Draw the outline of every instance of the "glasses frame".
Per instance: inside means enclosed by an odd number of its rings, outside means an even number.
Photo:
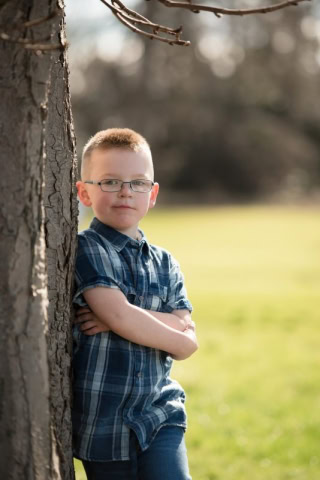
[[[152,189],[155,184],[153,181],[146,179],[134,179],[131,181],[122,181],[118,179],[104,179],[100,181],[84,181],[84,183],[88,184],[99,185],[102,192],[107,193],[114,193],[118,192],[122,190],[124,184],[129,184],[131,190],[136,193],[149,193]],[[134,189],[131,183],[138,180],[150,182],[151,182],[149,190],[143,191],[144,192],[140,191]],[[105,180],[115,180],[119,182],[120,182],[120,187],[116,190],[103,190],[103,186],[102,182]]]

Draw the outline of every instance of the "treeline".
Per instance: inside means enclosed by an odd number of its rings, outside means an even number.
[[[88,137],[98,130],[114,126],[128,126],[141,132],[151,144],[155,163],[156,179],[161,183],[163,199],[187,202],[251,201],[270,198],[293,199],[314,195],[318,191],[320,182],[320,84],[319,80],[320,66],[316,56],[319,48],[318,24],[308,11],[296,8],[272,15],[239,19],[222,19],[203,24],[188,13],[161,10],[164,20],[174,25],[185,24],[185,38],[191,38],[194,46],[186,48],[172,47],[128,34],[127,41],[117,61],[107,61],[94,53],[86,63],[73,62],[73,107],[79,152]],[[156,8],[148,3],[146,9]]]

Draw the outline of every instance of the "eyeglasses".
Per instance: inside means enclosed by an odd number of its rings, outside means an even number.
[[[132,191],[140,193],[146,193],[151,191],[153,186],[154,186],[154,182],[150,180],[144,179],[136,179],[126,182],[116,179],[105,179],[100,181],[85,181],[84,183],[90,184],[94,184],[99,185],[103,192],[116,192],[121,191],[124,184],[129,184]]]

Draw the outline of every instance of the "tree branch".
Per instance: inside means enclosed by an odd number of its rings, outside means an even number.
[[[12,43],[20,44],[24,48],[28,50],[34,50],[39,52],[46,51],[55,50],[59,50],[63,49],[68,45],[65,43],[57,44],[43,43],[50,40],[50,38],[33,40],[32,38],[27,38],[15,37],[7,33],[2,31],[0,34],[0,39],[7,42]],[[60,13],[58,9],[54,9],[49,15],[19,24],[14,24],[11,28],[12,31],[23,30],[42,24],[50,20],[56,16]]]
[[[182,40],[180,36],[182,32],[182,26],[175,29],[157,24],[152,22],[138,13],[128,8],[119,0],[101,0],[102,3],[107,6],[118,19],[121,22],[127,27],[133,31],[144,36],[174,45],[181,45],[186,46],[191,45],[189,41]],[[192,3],[192,0],[183,1],[181,2],[173,0],[157,0],[168,8],[179,8],[188,10],[193,13],[200,13],[200,11],[204,11],[213,13],[219,18],[223,15],[241,16],[255,14],[264,14],[273,12],[291,6],[296,6],[302,2],[313,1],[311,0],[286,0],[274,5],[254,8],[238,9],[230,9]]]
[[[60,12],[58,9],[55,9],[48,15],[47,16],[36,19],[26,22],[24,22],[21,26],[24,28],[29,28],[46,22],[50,20],[61,13]]]
[[[205,5],[199,4],[195,4],[190,1],[186,2],[178,2],[174,0],[157,0],[163,4],[167,7],[187,9],[194,13],[198,13],[201,11],[205,11],[213,13],[218,17],[225,15],[243,16],[246,15],[262,13],[263,14],[269,13],[292,6],[296,6],[300,3],[313,0],[288,0],[275,4],[275,5],[243,9],[229,9]]]
[[[7,34],[3,32],[0,33],[0,38],[5,41],[22,45],[25,49],[31,50],[44,51],[62,49],[66,47],[60,44],[56,44],[38,43],[40,42],[50,40],[48,39],[40,40],[35,41],[29,38],[13,38],[11,37]]]
[[[156,39],[163,42],[168,43],[171,45],[177,45],[188,46],[191,42],[180,39],[180,36],[182,32],[182,26],[175,29],[157,24],[152,22],[138,13],[128,8],[119,0],[101,0],[102,3],[107,6],[118,19],[121,22],[133,31],[151,39]],[[142,30],[142,28],[149,29],[149,31]]]

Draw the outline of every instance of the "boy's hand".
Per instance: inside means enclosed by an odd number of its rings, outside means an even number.
[[[184,331],[190,330],[194,332],[195,332],[195,324],[191,319],[188,324],[186,326],[183,331],[186,332]]]
[[[149,310],[148,312],[163,323],[172,328],[179,331],[184,332],[188,330],[195,332],[195,324],[191,318],[191,313],[186,309],[175,309],[170,313],[166,313],[154,311]]]
[[[98,333],[110,331],[110,328],[101,321],[99,319],[91,310],[85,307],[81,307],[76,311],[74,323],[80,324],[80,330],[86,335],[94,335]]]
[[[194,333],[195,329],[195,323],[192,321],[191,314],[188,310],[184,309],[180,310],[176,309],[172,311],[172,315],[173,315],[179,318],[181,323],[183,333],[187,330],[192,330]]]

